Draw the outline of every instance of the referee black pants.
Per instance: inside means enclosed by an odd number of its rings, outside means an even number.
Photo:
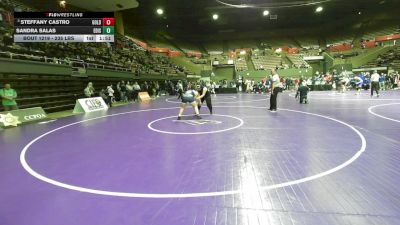
[[[380,90],[379,82],[371,82],[371,96],[373,96],[373,93],[375,89],[376,94],[379,95],[379,88]]]
[[[107,103],[109,107],[112,107],[112,98],[114,97],[110,96],[107,96]]]
[[[300,95],[300,104],[302,104],[304,103],[302,102],[307,103],[307,95]]]
[[[269,110],[275,110],[276,112],[277,108],[277,97],[279,92],[279,88],[274,88],[274,89],[271,94],[270,99],[270,106]]]
[[[182,99],[183,90],[179,89],[178,92],[178,98],[176,99]]]

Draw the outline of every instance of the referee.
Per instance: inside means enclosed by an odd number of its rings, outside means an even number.
[[[279,92],[281,92],[282,88],[282,84],[281,84],[279,75],[277,74],[276,70],[273,69],[272,72],[272,84],[270,100],[270,106],[269,110],[272,112],[276,112],[277,110],[277,97]]]
[[[373,74],[371,76],[371,97],[373,97],[373,95],[374,89],[377,95],[378,98],[379,96],[379,88],[380,90],[379,82],[380,76],[377,72],[376,69]]]

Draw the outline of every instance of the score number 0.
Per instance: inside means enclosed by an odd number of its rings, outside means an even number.
[[[114,26],[115,21],[114,18],[103,18],[103,22],[102,20],[103,24],[103,26]]]

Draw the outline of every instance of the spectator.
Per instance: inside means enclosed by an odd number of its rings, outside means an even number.
[[[94,97],[95,93],[95,88],[94,90],[93,83],[91,82],[89,82],[87,86],[84,90],[84,95],[88,98]]]
[[[285,83],[286,85],[286,90],[290,90],[292,82],[293,81],[289,78],[287,78]]]
[[[138,83],[139,82],[135,82],[133,86],[133,100],[134,102],[138,101],[138,95],[141,89]]]
[[[108,86],[107,87],[107,101],[106,103],[110,106],[108,107],[112,107],[112,104],[114,96],[114,91],[112,85],[112,84]]]
[[[120,86],[120,90],[119,88],[121,101],[126,102],[128,101],[127,94],[127,90],[126,85],[124,81],[121,81]]]
[[[99,92],[99,96],[103,98],[103,99],[106,103],[107,105],[108,98],[106,92],[106,91],[104,88],[100,90],[102,91]]]
[[[379,80],[380,89],[384,90],[386,89],[385,85],[386,79],[386,75],[383,73],[381,73]]]
[[[145,81],[142,87],[142,90],[148,92],[149,90],[149,86],[147,82],[148,81]]]
[[[128,101],[131,101],[133,97],[133,85],[131,85],[131,84],[128,80],[125,86],[126,86],[126,96]]]
[[[2,100],[2,104],[5,111],[17,110],[18,108],[17,104],[15,100],[17,97],[17,92],[13,89],[12,89],[10,84],[5,84],[4,89],[0,89],[0,96]]]

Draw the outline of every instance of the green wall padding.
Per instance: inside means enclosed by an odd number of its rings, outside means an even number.
[[[233,80],[234,78],[234,74],[235,70],[234,67],[220,67],[216,68],[213,68],[213,71],[215,75],[214,77],[211,77],[211,79],[216,80],[222,80],[226,79],[229,80]]]
[[[277,70],[278,74],[282,77],[299,77],[303,76],[304,77],[308,77],[313,75],[313,69],[311,68],[309,69],[293,69]],[[263,70],[253,71],[255,70],[251,71],[244,71],[236,72],[237,76],[241,76],[245,78],[246,79],[251,79],[260,80],[271,74],[271,73],[268,69],[267,71]]]
[[[24,74],[53,75],[71,75],[72,71],[71,67],[66,65],[55,64],[39,62],[11,59],[0,59],[0,73],[13,74]],[[145,80],[149,80],[176,79],[185,79],[186,77],[182,75],[173,76],[169,76],[154,74],[145,74],[137,77],[131,72],[109,70],[105,69],[98,69],[86,68],[86,75],[90,77],[109,77],[124,78]]]
[[[191,71],[198,75],[200,75],[201,70],[205,69],[207,66],[208,68],[211,66],[204,64],[195,64],[191,62],[189,58],[183,57],[172,57],[174,58],[170,58],[171,62],[172,62],[177,65],[186,67],[189,71]]]

